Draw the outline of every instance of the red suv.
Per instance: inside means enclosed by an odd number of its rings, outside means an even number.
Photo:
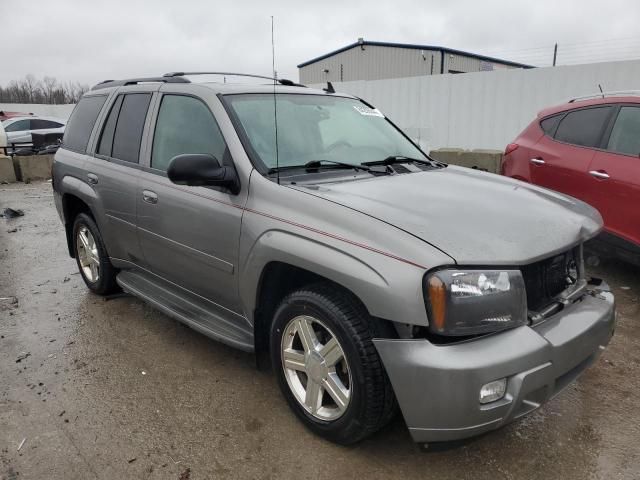
[[[501,174],[562,192],[582,200],[597,208],[603,217],[605,224],[605,234],[601,238],[635,257],[640,253],[640,98],[631,93],[605,93],[600,95],[572,100],[565,104],[543,110],[538,116],[505,150],[501,167]]]
[[[32,113],[12,112],[0,110],[0,121],[3,121],[15,117],[30,116],[34,114]]]

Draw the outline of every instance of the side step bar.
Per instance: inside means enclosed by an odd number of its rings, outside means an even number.
[[[223,316],[213,310],[224,310],[215,304],[166,282],[142,273],[127,271],[121,271],[117,276],[116,280],[124,291],[142,299],[167,315],[185,324],[191,328],[213,339],[248,352],[254,352],[253,332],[244,317],[231,312]]]

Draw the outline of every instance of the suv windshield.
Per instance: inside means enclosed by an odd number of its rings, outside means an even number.
[[[255,154],[267,168],[302,166],[312,161],[327,160],[358,165],[363,162],[378,161],[392,156],[405,157],[427,160],[424,154],[417,148],[378,111],[367,106],[359,100],[342,97],[300,94],[271,94],[242,94],[225,96],[241,124]],[[277,114],[278,166],[276,162],[275,120]]]

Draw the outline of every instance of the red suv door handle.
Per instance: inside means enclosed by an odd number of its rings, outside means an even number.
[[[536,165],[544,165],[545,163],[545,161],[541,158],[533,158],[529,161],[532,163]]]
[[[594,177],[600,179],[609,179],[610,177],[605,171],[591,170],[593,171],[589,171],[589,174]]]

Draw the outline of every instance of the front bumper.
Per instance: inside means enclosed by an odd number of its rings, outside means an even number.
[[[609,342],[615,327],[615,300],[610,292],[598,292],[584,297],[547,320],[533,327],[525,326],[472,341],[450,345],[435,345],[424,339],[399,340],[385,339],[373,340],[391,381],[404,418],[415,442],[453,441],[477,435],[495,429],[531,412],[561,391],[591,364]],[[502,399],[484,405],[479,403],[479,391],[483,384],[507,377],[507,393]]]

